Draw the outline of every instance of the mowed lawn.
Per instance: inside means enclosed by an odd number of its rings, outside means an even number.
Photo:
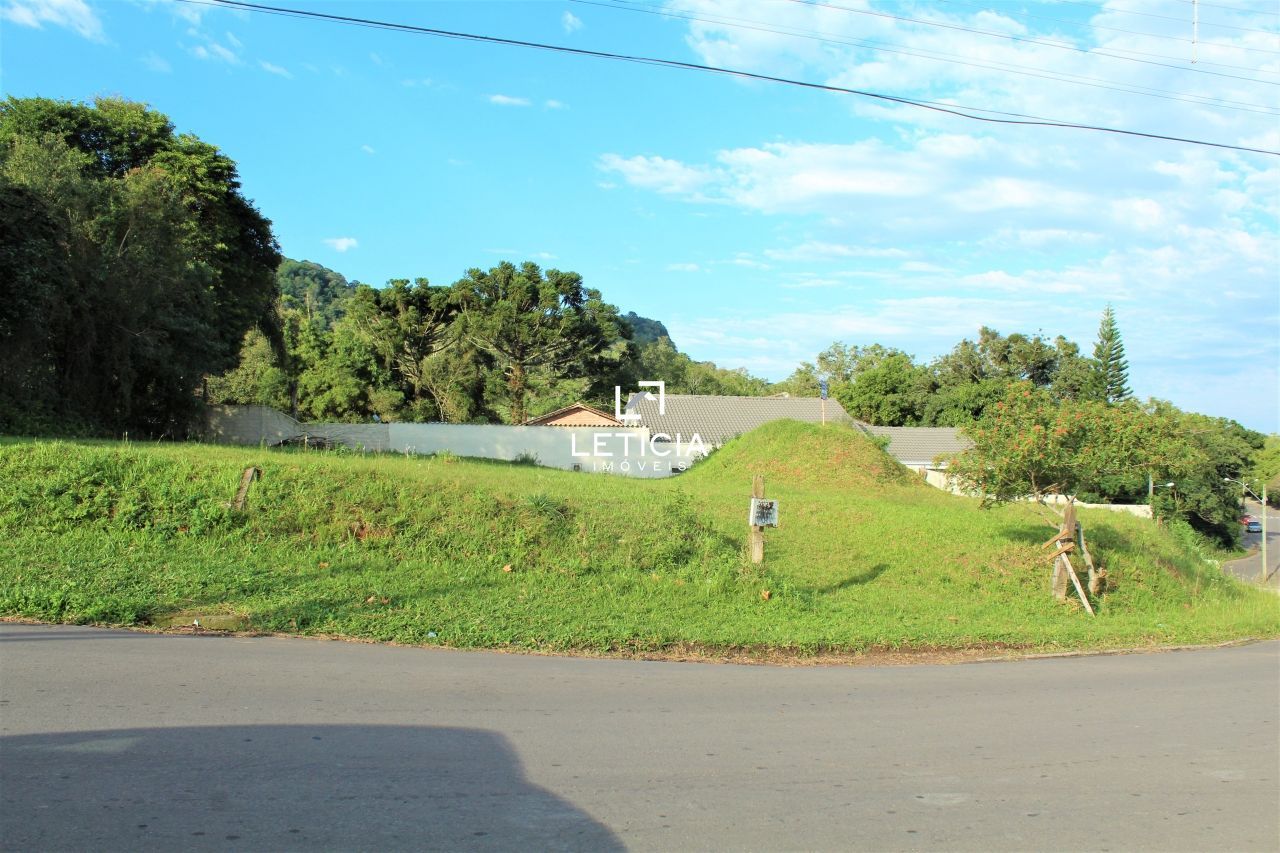
[[[1094,557],[1107,569],[1110,588],[1094,601],[1097,617],[1049,595],[1050,567],[1039,545],[1053,533],[1042,508],[1019,505],[993,509],[929,488],[853,430],[780,421],[736,440],[687,473],[667,480],[644,480],[445,457],[402,457],[194,445],[10,441],[0,446],[0,614],[58,621],[148,625],[216,616],[248,630],[336,635],[419,644],[619,653],[856,652],[872,649],[949,649],[1001,645],[1047,650],[1201,643],[1280,635],[1280,599],[1229,579],[1184,537],[1146,520],[1105,512],[1081,513]],[[746,558],[747,503],[755,473],[764,473],[768,495],[780,500],[781,527],[766,533],[766,564],[753,567]],[[228,508],[247,465],[263,469],[242,513]]]

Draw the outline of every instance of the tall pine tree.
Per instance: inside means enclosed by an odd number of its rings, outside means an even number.
[[[1125,357],[1124,345],[1116,323],[1114,312],[1109,303],[1103,314],[1094,351],[1100,383],[1106,403],[1114,403],[1131,397],[1132,393],[1128,386],[1128,363]]]

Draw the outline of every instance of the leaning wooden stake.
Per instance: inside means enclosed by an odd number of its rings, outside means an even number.
[[[1066,572],[1075,588],[1080,599],[1086,610],[1091,616],[1095,614],[1089,602],[1086,594],[1075,571],[1066,555],[1062,554],[1059,558],[1064,565]]]
[[[1077,520],[1074,501],[1067,504],[1060,530],[1041,547],[1057,546],[1057,550],[1049,557],[1054,567],[1052,588],[1055,599],[1066,600],[1068,579],[1074,586],[1085,609],[1091,615],[1095,615],[1069,557],[1079,547],[1089,569],[1090,590],[1096,593],[1095,587],[1101,584],[1101,578],[1095,569],[1085,546],[1082,532]]]
[[[250,487],[253,481],[261,478],[262,473],[260,469],[254,466],[249,466],[243,473],[240,486],[236,496],[230,506],[234,510],[241,511],[244,509]]]
[[[750,544],[751,560],[753,564],[759,564],[763,562],[764,556],[764,541],[763,526],[752,524],[750,528],[749,540]],[[763,475],[758,474],[753,476],[752,498],[764,499],[765,495]]]

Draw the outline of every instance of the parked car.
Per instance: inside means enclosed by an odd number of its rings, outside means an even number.
[[[1256,519],[1251,519],[1246,523],[1245,528],[1248,532],[1256,532],[1260,533],[1262,529],[1261,521]]]

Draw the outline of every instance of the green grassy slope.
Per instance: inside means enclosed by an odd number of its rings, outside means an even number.
[[[159,623],[178,614],[227,613],[256,630],[333,634],[440,645],[643,651],[683,647],[853,651],[876,647],[963,647],[997,642],[1044,649],[1216,641],[1245,636],[1280,636],[1280,600],[1234,582],[1151,522],[1107,513],[1081,514],[1095,554],[1115,586],[1097,601],[1097,619],[1049,597],[1049,567],[1039,546],[1053,531],[1031,506],[981,510],[976,502],[932,490],[853,430],[779,421],[736,440],[688,473],[668,480],[648,481],[467,460],[297,452],[203,446],[20,442],[0,447],[0,614],[73,622]],[[746,505],[753,473],[764,473],[768,495],[780,499],[782,527],[768,532],[764,568],[745,561]],[[248,464],[264,470],[243,514],[225,508]]]

